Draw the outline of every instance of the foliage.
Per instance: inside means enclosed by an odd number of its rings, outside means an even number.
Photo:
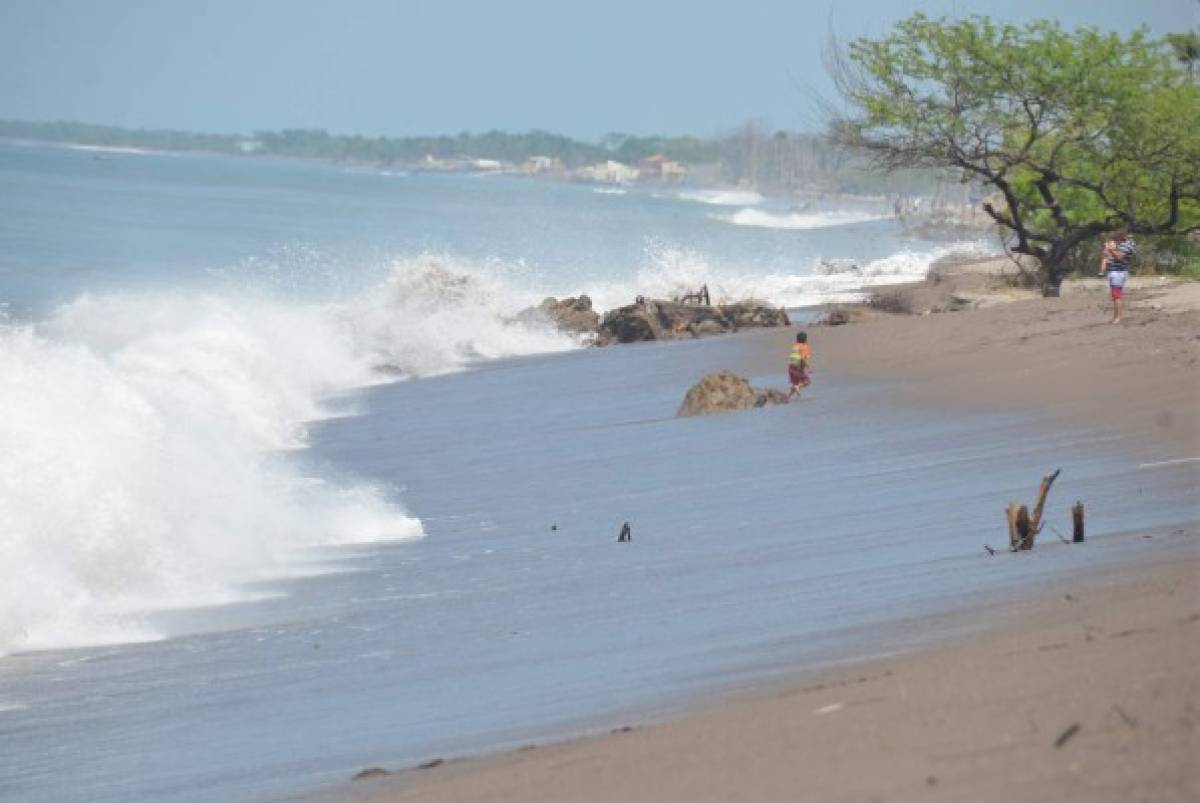
[[[983,205],[990,217],[1013,238],[1010,250],[1039,258],[1046,290],[1055,293],[1075,249],[1104,231],[1124,226],[1136,234],[1170,234],[1200,230],[1200,88],[1177,67],[1162,45],[1136,30],[1127,37],[1087,28],[1068,33],[1051,21],[1038,21],[1023,27],[997,24],[982,16],[960,20],[932,19],[919,14],[900,22],[885,39],[856,39],[834,64],[839,89],[851,111],[834,119],[833,135],[839,142],[868,151],[883,168],[941,168],[989,183],[998,190],[1002,203]]]
[[[1170,48],[1175,59],[1183,65],[1190,78],[1195,78],[1196,74],[1195,68],[1200,61],[1200,32],[1194,31],[1167,34],[1165,40]]]
[[[259,131],[252,136],[200,134],[165,130],[135,130],[70,122],[39,123],[16,121],[0,121],[0,136],[91,145],[138,147],[168,151],[187,150],[230,153],[252,152],[265,155],[385,164],[418,163],[430,156],[436,159],[491,159],[518,163],[536,155],[558,158],[569,168],[614,158],[633,163],[660,152],[672,159],[693,163],[718,160],[720,150],[715,142],[694,137],[620,137],[619,147],[612,149],[540,130],[517,134],[493,130],[479,134],[463,133],[452,135],[393,138],[336,135],[321,129],[289,129],[277,132]]]

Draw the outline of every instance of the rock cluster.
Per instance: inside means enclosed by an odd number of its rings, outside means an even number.
[[[789,325],[790,321],[785,310],[754,301],[746,301],[723,305],[690,304],[650,299],[642,299],[637,303],[609,311],[600,322],[596,345],[675,339],[733,332],[743,328],[781,326]]]
[[[526,322],[545,321],[566,332],[593,336],[593,343],[600,346],[619,343],[686,338],[733,332],[743,328],[784,326],[791,325],[786,311],[754,300],[747,300],[734,303],[713,305],[639,298],[635,303],[609,311],[602,319],[593,309],[591,299],[586,295],[562,299],[548,297],[537,306],[526,309],[517,316],[517,320]]]
[[[745,379],[729,371],[721,371],[706,375],[688,391],[677,413],[677,417],[694,416],[741,410],[788,402],[787,393],[773,389],[756,389]]]
[[[593,310],[591,298],[585,294],[576,297],[571,297],[560,300],[553,297],[547,297],[536,307],[532,307],[521,312],[518,316],[518,320],[527,321],[537,319],[548,321],[563,331],[579,334],[591,334],[598,330],[601,316]]]

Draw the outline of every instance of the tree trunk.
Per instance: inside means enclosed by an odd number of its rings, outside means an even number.
[[[1061,296],[1061,286],[1068,272],[1067,258],[1068,254],[1055,244],[1044,256],[1040,257],[1040,269],[1041,291],[1044,298],[1056,298]]]
[[[1032,515],[1031,527],[1035,536],[1042,528],[1042,517],[1046,500],[1051,486],[1061,472],[1061,469],[1057,469],[1052,473],[1044,476],[1039,487],[1039,492],[1034,511]],[[1032,549],[1032,541],[1028,547]]]
[[[1010,539],[1010,551],[1019,551],[1032,549],[1033,535],[1027,506],[1011,502],[1006,511],[1008,520]]]

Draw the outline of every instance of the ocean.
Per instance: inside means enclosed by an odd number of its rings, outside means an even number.
[[[313,163],[0,143],[0,567],[0,801],[267,801],[313,792],[373,765],[392,767],[602,729],[799,668],[903,649],[946,632],[911,627],[922,617],[977,604],[1122,555],[1124,530],[1192,521],[1193,505],[1177,482],[1149,483],[1130,506],[1108,490],[1138,480],[1138,444],[1059,426],[1029,440],[1037,414],[953,414],[878,403],[889,390],[826,369],[801,404],[738,415],[675,419],[684,392],[706,371],[741,365],[765,338],[749,336],[595,349],[516,314],[548,295],[590,294],[599,310],[707,284],[715,298],[757,297],[795,310],[854,297],[867,285],[921,277],[937,257],[995,249],[989,242],[931,243],[907,238],[881,202],[818,199],[799,207],[741,190],[604,188],[507,176],[407,174]],[[1064,468],[1056,493],[1095,500],[1091,549],[1039,551],[1039,562],[990,560],[983,549],[1007,501],[1031,495],[1031,466]],[[631,523],[632,543],[614,543],[622,522]],[[783,375],[751,377],[755,384],[783,386]]]

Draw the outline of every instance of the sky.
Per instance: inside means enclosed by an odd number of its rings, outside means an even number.
[[[71,120],[123,126],[238,133],[298,127],[391,136],[542,128],[593,141],[608,132],[714,135],[753,118],[790,131],[821,128],[810,94],[832,94],[821,56],[831,26],[841,39],[884,35],[894,22],[918,10],[933,16],[982,14],[1014,23],[1048,15],[1070,28],[1086,24],[1120,32],[1145,24],[1156,35],[1200,26],[1200,0],[1071,0],[1016,3],[1008,0],[863,0],[696,2],[533,0],[93,0],[0,0],[0,119]]]

